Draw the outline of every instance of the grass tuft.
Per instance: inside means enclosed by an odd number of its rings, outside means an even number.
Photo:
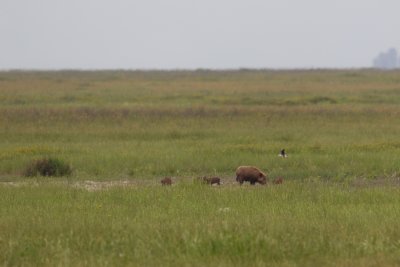
[[[55,158],[41,158],[43,159],[38,159],[31,162],[29,164],[25,169],[23,173],[25,177],[44,176],[66,176],[71,175],[72,171],[71,166],[68,164],[59,159]]]

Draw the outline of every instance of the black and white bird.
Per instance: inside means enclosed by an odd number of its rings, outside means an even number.
[[[279,154],[278,156],[280,157],[287,158],[288,156],[285,151],[285,149],[282,149]]]

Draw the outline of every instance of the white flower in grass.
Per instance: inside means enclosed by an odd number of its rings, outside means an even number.
[[[225,213],[230,211],[231,209],[228,207],[222,207],[224,208],[220,208],[219,207],[218,212]]]

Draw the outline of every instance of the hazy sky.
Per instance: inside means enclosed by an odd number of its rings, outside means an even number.
[[[0,69],[20,68],[49,69],[77,68],[82,69],[104,69],[121,68],[125,69],[217,68],[302,68],[328,67],[332,68],[369,67],[377,54],[391,47],[400,48],[400,0],[195,0],[12,0],[0,0]]]

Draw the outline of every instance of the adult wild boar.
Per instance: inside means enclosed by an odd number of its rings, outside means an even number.
[[[267,180],[266,175],[261,171],[257,168],[252,166],[241,166],[237,168],[236,173],[236,181],[240,183],[241,185],[246,181],[250,182],[251,185],[255,185],[255,183],[266,184]]]

